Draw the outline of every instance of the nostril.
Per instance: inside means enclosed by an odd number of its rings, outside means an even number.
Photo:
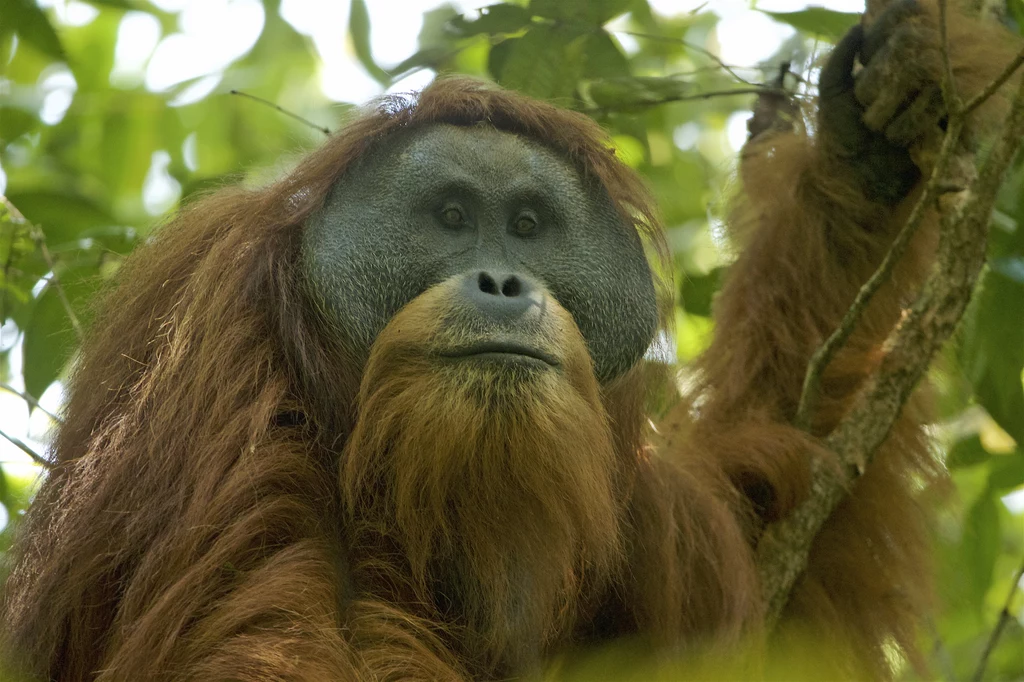
[[[540,307],[534,295],[537,286],[529,276],[516,274],[501,268],[473,269],[460,282],[460,297],[471,306],[470,310],[482,316],[480,319],[498,324],[504,324],[519,320],[536,308],[539,315]]]
[[[478,276],[478,284],[479,290],[487,294],[496,295],[499,293],[497,284],[493,278],[486,272],[480,272]]]
[[[505,297],[516,297],[520,295],[522,287],[519,279],[514,276],[510,276],[502,283],[501,292]]]

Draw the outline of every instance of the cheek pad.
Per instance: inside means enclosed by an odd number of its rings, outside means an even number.
[[[340,200],[331,202],[307,221],[302,242],[302,264],[311,295],[341,336],[341,340],[361,357],[365,358],[375,338],[397,311],[426,288],[427,271],[409,264],[424,261],[415,257],[416,245],[407,238],[402,239],[402,220],[384,219],[375,211],[345,209],[345,204]],[[373,230],[364,229],[365,224],[374,224]]]
[[[626,234],[617,226],[608,230],[595,230],[571,248],[551,257],[537,270],[540,277],[548,282],[556,298],[573,316],[590,350],[598,380],[606,381],[623,373],[641,359],[653,340],[658,324],[657,304],[650,271],[638,239]]]

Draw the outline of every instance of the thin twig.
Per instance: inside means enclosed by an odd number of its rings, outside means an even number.
[[[649,101],[640,101],[624,103],[621,107],[595,107],[581,110],[585,113],[599,113],[623,109],[631,110],[637,108],[658,106],[664,104],[678,102],[699,100],[736,95],[767,94],[787,95],[786,91],[770,86],[753,86],[755,87],[709,91],[688,95],[673,96]]]
[[[40,251],[50,271],[49,284],[54,287],[71,324],[73,330],[80,343],[84,337],[83,329],[72,307],[69,299],[56,271],[55,261],[51,255],[46,244],[45,235],[40,227],[33,224],[30,230],[30,236]]]
[[[613,33],[626,35],[655,41],[670,42],[681,45],[689,49],[699,52],[715,62],[719,66],[739,81],[753,87],[756,83],[746,80],[734,71],[734,68],[746,68],[744,67],[733,67],[727,64],[719,57],[709,50],[700,46],[680,38],[630,31],[613,31]]]
[[[56,423],[62,423],[61,419],[43,407],[41,405],[37,399],[27,393],[21,391],[6,383],[0,383],[0,389],[4,390],[17,396],[27,403],[31,408],[39,410]]]
[[[717,97],[736,95],[765,94],[786,94],[784,90],[769,86],[755,86],[745,88],[739,88],[724,90],[719,90],[707,91],[690,95],[683,95],[662,99],[656,104],[674,102],[707,99]]]
[[[45,235],[41,227],[27,220],[23,214],[9,200],[6,196],[0,195],[0,199],[17,222],[27,225],[29,229],[29,236],[39,250],[50,272],[49,284],[53,286],[60,300],[78,340],[82,340],[84,336],[82,327],[72,307],[58,276],[55,261],[47,247]]]
[[[7,257],[3,267],[3,273],[5,281],[10,281],[10,274],[16,252],[15,247],[16,231],[11,229],[10,241],[7,252]],[[5,286],[0,296],[0,324],[7,319],[7,288]]]
[[[52,468],[52,463],[34,450],[20,439],[5,432],[0,429],[0,437],[4,438],[20,449],[38,464],[48,469]]]
[[[1014,73],[1024,62],[1024,47],[999,75],[998,77],[987,86],[981,92],[966,103],[963,108],[963,115],[966,116],[972,112],[991,97],[995,92],[1011,78]]]
[[[1024,575],[1024,564],[1023,562],[1016,572],[1009,592],[996,624],[986,644],[973,677],[973,682],[981,682],[987,665],[988,660],[1006,626],[1013,617],[1010,610],[1014,599],[1020,588],[1020,583]]]
[[[947,0],[938,0],[940,39],[940,52],[943,64],[943,76],[941,86],[947,110],[951,118],[961,113],[962,108],[953,74],[948,40],[947,11]]]
[[[959,117],[950,121],[933,169],[923,192],[914,206],[910,215],[875,272],[860,290],[837,328],[812,355],[805,376],[794,424],[803,430],[810,430],[820,394],[821,382],[824,372],[836,354],[845,344],[855,329],[861,317],[875,294],[889,279],[893,270],[906,251],[914,235],[924,220],[928,209],[938,194],[940,186],[944,184],[944,175],[963,128],[963,121]]]
[[[326,127],[320,126],[305,118],[274,103],[261,97],[257,96],[239,90],[231,89],[228,94],[244,97],[269,107],[277,111],[329,136],[331,135],[331,131]]]

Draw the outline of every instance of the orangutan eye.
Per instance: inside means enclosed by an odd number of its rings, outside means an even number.
[[[522,236],[529,236],[534,235],[538,227],[537,221],[531,214],[522,214],[515,220],[514,229],[515,234]]]
[[[465,221],[463,213],[460,207],[451,205],[444,207],[441,213],[442,220],[446,225],[454,227],[462,225]]]

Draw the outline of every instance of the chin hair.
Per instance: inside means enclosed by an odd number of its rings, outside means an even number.
[[[374,575],[380,576],[383,561],[404,562],[388,567],[389,581],[405,582],[417,600],[448,610],[454,608],[469,635],[500,643],[516,641],[522,630],[553,633],[573,615],[585,589],[603,583],[617,567],[622,555],[621,522],[623,501],[620,465],[593,372],[509,366],[502,362],[446,361],[407,356],[371,359],[361,387],[357,422],[343,452],[340,483],[347,507],[350,542],[394,548],[389,557],[376,557]],[[439,604],[440,593],[458,594],[458,603]]]

